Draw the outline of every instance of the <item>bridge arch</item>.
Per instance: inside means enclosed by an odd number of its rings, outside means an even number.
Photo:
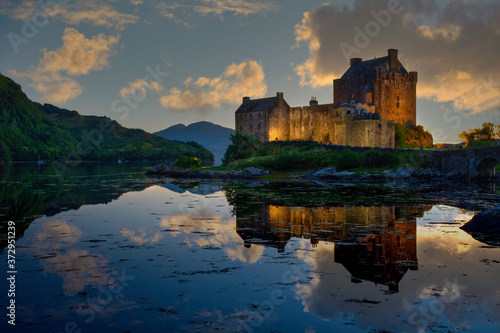
[[[487,179],[488,178],[493,178],[495,175],[495,169],[496,165],[500,163],[498,160],[492,157],[486,157],[488,158],[484,158],[481,162],[479,162],[476,169],[477,173],[477,178]]]

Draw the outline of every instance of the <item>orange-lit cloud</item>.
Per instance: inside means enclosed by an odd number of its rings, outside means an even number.
[[[255,61],[248,60],[237,64],[232,64],[225,69],[224,73],[217,77],[213,78],[201,77],[195,80],[190,77],[185,82],[185,90],[183,91],[177,88],[172,88],[169,94],[160,98],[161,103],[165,108],[179,110],[194,110],[205,111],[218,108],[227,105],[236,105],[240,103],[243,96],[249,96],[255,98],[263,97],[267,90],[264,71],[261,65]]]
[[[401,0],[398,8],[391,13],[388,9],[388,2],[365,1],[357,1],[351,6],[325,4],[309,12],[305,12],[302,21],[295,26],[296,46],[307,44],[310,55],[308,59],[294,67],[302,86],[320,87],[332,85],[332,80],[341,76],[349,66],[349,58],[359,57],[369,59],[386,55],[389,48],[399,49],[402,62],[408,70],[419,71],[418,97],[440,102],[452,102],[456,110],[470,110],[475,113],[484,111],[497,110],[500,106],[500,63],[493,60],[499,57],[498,39],[500,28],[500,3],[496,1],[450,1],[442,5],[434,1],[414,0]]]
[[[73,28],[66,28],[62,36],[63,45],[55,51],[51,51],[43,50],[43,57],[39,62],[37,66],[33,66],[25,72],[19,72],[14,70],[9,72],[13,76],[30,78],[32,81],[31,86],[41,95],[44,102],[63,104],[69,100],[74,99],[82,93],[83,89],[74,77],[88,74],[92,71],[99,71],[109,65],[109,61],[120,38],[116,36],[108,36],[100,34],[89,39]]]
[[[11,1],[4,1],[0,6],[0,14],[7,15],[14,19],[21,19],[34,20],[35,16],[42,16],[55,18],[72,25],[77,25],[81,23],[87,23],[97,26],[114,27],[118,30],[122,30],[126,25],[136,23],[140,17],[134,15],[121,13],[115,10],[111,5],[99,0],[63,3],[47,1],[45,2],[33,0],[24,0],[20,3]],[[139,4],[143,1],[137,0],[130,0],[135,4]]]
[[[265,2],[253,1],[255,2],[240,0],[200,0],[204,4],[199,6],[194,6],[194,10],[199,13],[203,15],[208,15],[210,14],[217,15],[221,14],[225,12],[233,13],[236,15],[240,15],[247,16],[253,14],[258,14],[266,12],[272,10],[276,9],[276,4],[273,2]]]
[[[139,95],[137,96],[142,97],[146,95],[148,91],[153,91],[160,92],[164,88],[158,82],[150,80],[151,81],[146,81],[143,79],[139,79],[135,81],[130,82],[128,86],[121,89],[119,93],[122,97],[125,97],[134,94]]]

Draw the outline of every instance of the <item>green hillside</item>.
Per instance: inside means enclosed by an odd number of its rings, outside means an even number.
[[[42,160],[115,160],[119,158],[126,160],[137,160],[176,159],[182,156],[197,157],[201,158],[204,164],[212,164],[214,159],[213,154],[198,143],[194,142],[185,143],[168,140],[146,132],[140,129],[127,129],[116,122],[106,117],[90,116],[82,116],[78,112],[62,109],[49,104],[40,104],[31,102],[22,91],[20,85],[0,74],[0,161],[35,161],[40,153]]]

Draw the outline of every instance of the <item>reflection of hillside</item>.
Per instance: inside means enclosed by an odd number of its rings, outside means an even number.
[[[125,193],[133,191],[141,191],[152,185],[149,181],[134,179],[118,179],[100,180],[81,178],[66,179],[64,183],[54,180],[50,182],[45,179],[34,179],[23,182],[11,182],[3,184],[0,188],[0,205],[1,213],[0,222],[11,221],[16,221],[16,238],[21,237],[34,219],[39,215],[53,216],[64,211],[75,210],[85,205],[105,204],[117,199]],[[0,249],[4,249],[7,245],[7,235],[5,223],[0,223]]]
[[[335,262],[342,264],[352,274],[352,281],[367,280],[389,286],[390,291],[398,291],[398,283],[409,269],[418,269],[416,246],[416,216],[421,216],[426,209],[425,207],[323,207],[311,208],[262,205],[261,210],[250,216],[237,218],[237,232],[244,241],[246,247],[250,247],[254,244],[259,244],[277,248],[279,252],[283,252],[288,241],[291,237],[309,239],[313,246],[320,241],[335,242]]]

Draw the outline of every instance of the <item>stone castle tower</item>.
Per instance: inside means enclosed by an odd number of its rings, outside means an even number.
[[[397,123],[407,126],[411,124],[416,125],[416,94],[417,72],[408,72],[401,63],[398,58],[398,50],[392,49],[388,49],[388,56],[364,61],[360,58],[355,58],[351,59],[350,67],[340,79],[334,80],[334,104],[337,105],[350,102],[361,103],[375,106],[374,112],[379,113],[382,120],[393,120]]]

